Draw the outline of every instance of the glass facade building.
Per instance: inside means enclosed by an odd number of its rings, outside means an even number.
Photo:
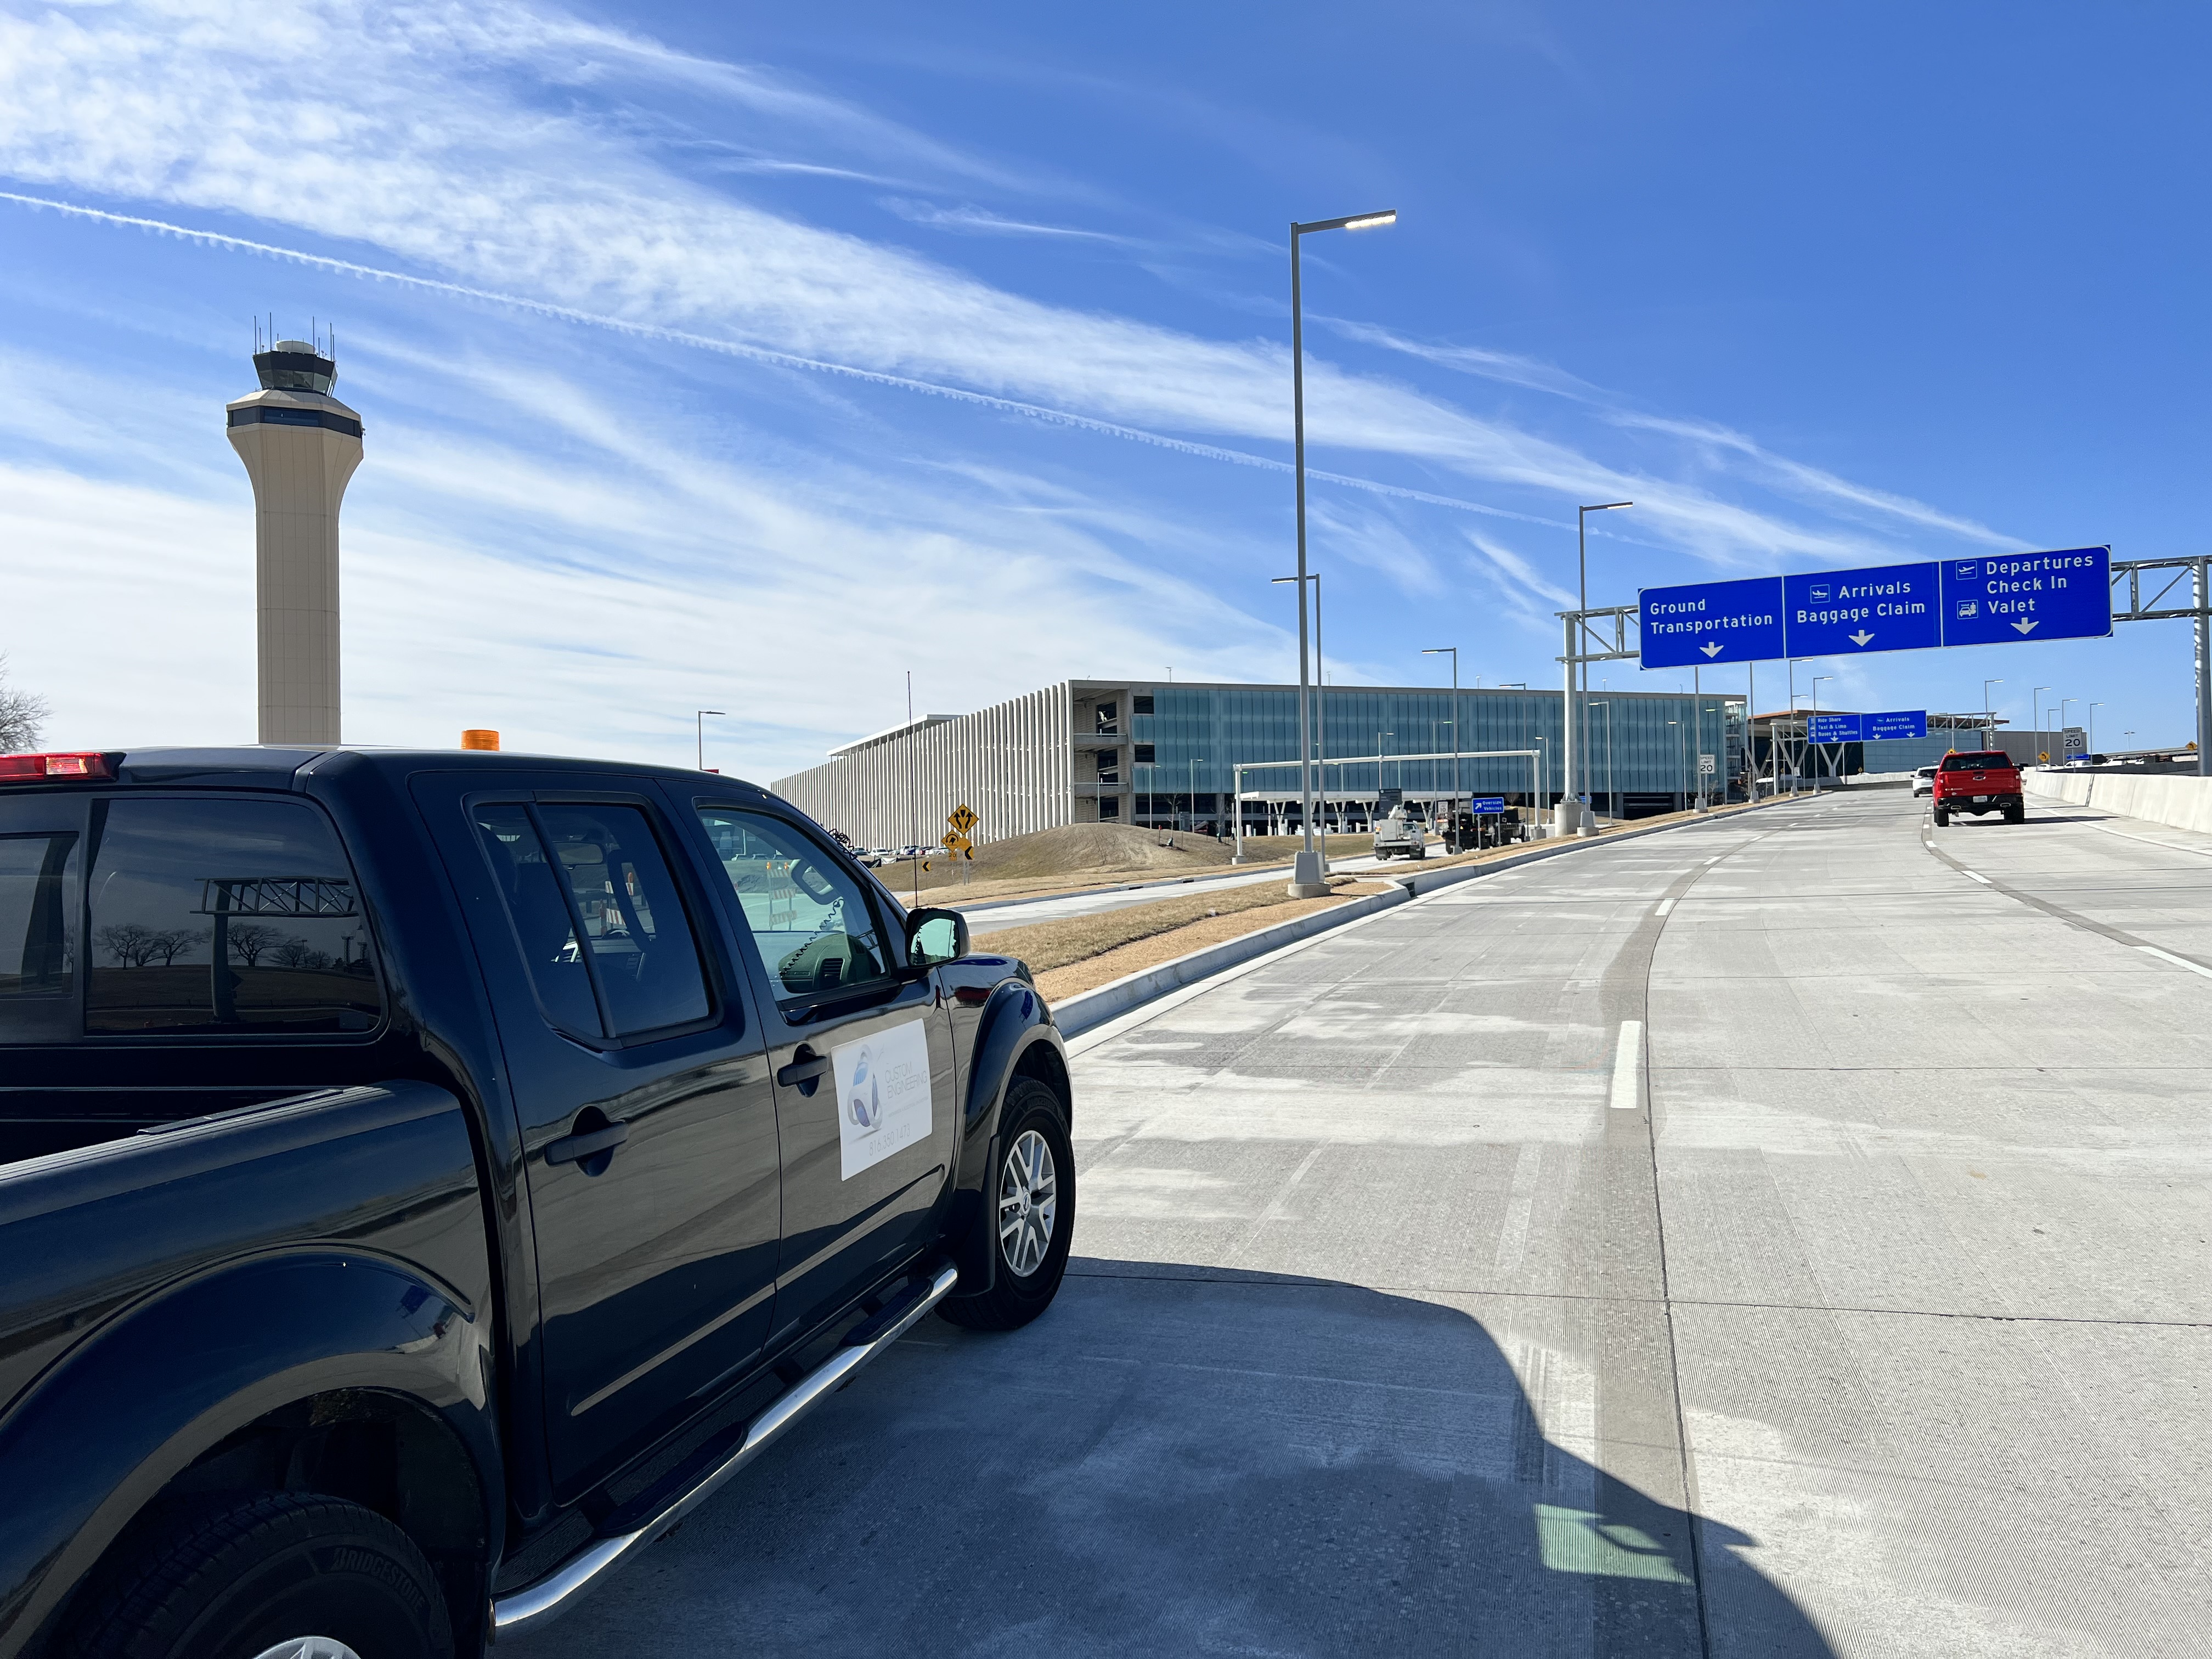
[[[1296,825],[1299,799],[1297,688],[1287,685],[1067,681],[969,715],[929,717],[835,750],[827,764],[775,781],[773,790],[863,846],[890,846],[939,838],[945,813],[965,803],[981,816],[976,838],[986,841],[1070,822],[1228,827],[1234,769],[1243,768],[1243,810],[1248,830]],[[1553,690],[1425,688],[1331,686],[1316,694],[1318,791],[1329,822],[1364,823],[1381,788],[1419,802],[1500,795],[1514,805],[1553,804],[1563,792],[1562,695]],[[1699,755],[1713,757],[1705,790],[1716,799],[1740,787],[1745,750],[1741,694],[1592,690],[1585,712],[1583,792],[1598,811],[1627,817],[1679,809],[1699,792]]]

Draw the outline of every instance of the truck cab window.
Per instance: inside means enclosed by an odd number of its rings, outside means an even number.
[[[893,970],[874,913],[860,885],[828,853],[798,829],[769,815],[707,807],[700,817],[742,910],[757,953],[779,999],[808,1000],[887,980]]]
[[[544,1010],[556,1024],[584,1035],[629,1036],[706,1018],[711,1006],[697,948],[671,872],[643,811],[634,806],[592,805],[483,805],[474,810],[477,827],[501,888]]]
[[[76,834],[65,832],[0,836],[0,1000],[27,997],[66,997],[73,992],[76,967]]]
[[[370,1030],[382,1016],[382,1004],[370,935],[348,863],[327,821],[312,806],[295,801],[159,798],[98,802],[94,807],[85,1027],[89,1033],[343,1033]]]

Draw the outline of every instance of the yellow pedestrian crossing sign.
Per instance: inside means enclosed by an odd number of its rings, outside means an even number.
[[[967,805],[963,804],[957,806],[947,817],[946,821],[957,836],[966,839],[978,822],[977,816]]]

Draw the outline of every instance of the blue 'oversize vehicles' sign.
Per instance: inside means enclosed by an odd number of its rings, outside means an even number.
[[[1864,716],[1856,714],[1812,714],[1808,722],[1808,741],[1818,744],[1862,741],[1864,736]]]
[[[1653,668],[1770,659],[1787,654],[1783,637],[1783,578],[1768,577],[1641,590],[1639,596],[1639,639],[1641,666]]]
[[[1784,577],[1788,653],[1806,656],[1934,647],[1942,644],[1938,564],[1925,562]]]
[[[2106,637],[2112,634],[2109,547],[2093,547],[2048,552],[1996,555],[1942,562],[1944,644],[1951,646],[2061,638]]]
[[[1505,804],[1503,797],[1484,797],[1471,799],[1466,810],[1472,814],[1502,814],[1505,810]]]
[[[1864,739],[1871,741],[1923,738],[1927,736],[1926,711],[1911,710],[1871,714],[1863,716]]]
[[[2109,547],[2093,547],[1644,589],[1639,594],[1640,665],[1645,669],[2062,638],[2107,637],[2112,634]]]

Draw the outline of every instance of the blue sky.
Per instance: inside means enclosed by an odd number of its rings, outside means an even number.
[[[342,396],[364,415],[368,450],[345,507],[346,736],[441,745],[483,724],[518,747],[686,759],[695,707],[722,708],[708,762],[769,779],[902,716],[909,667],[921,709],[961,711],[1073,674],[1280,680],[1295,673],[1291,560],[1286,222],[1395,206],[1395,228],[1311,240],[1306,268],[1313,564],[1326,574],[1333,679],[1420,684],[1446,672],[1420,646],[1458,644],[1466,680],[1556,683],[1557,611],[1574,587],[1574,503],[1632,496],[1638,508],[1592,522],[1592,602],[1629,602],[1643,584],[2108,541],[2120,558],[2203,551],[2207,352],[2205,13],[2158,6],[756,6],[118,4],[0,6],[0,644],[19,683],[51,697],[60,744],[252,738],[251,500],[220,406],[252,388],[250,317],[337,325]],[[1978,708],[1984,676],[2021,725],[2034,687],[2099,702],[2099,743],[2183,739],[2193,720],[2187,625],[2124,624],[2117,638],[1822,662],[1824,705]],[[1616,684],[1672,685],[1625,663],[1601,672]]]

